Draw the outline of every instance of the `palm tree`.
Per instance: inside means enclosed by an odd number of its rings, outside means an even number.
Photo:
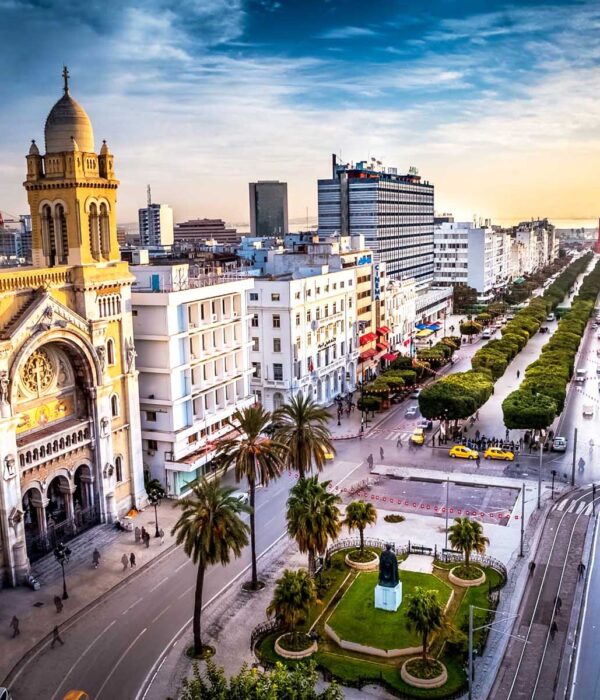
[[[296,627],[300,620],[307,616],[310,604],[316,600],[316,591],[314,581],[305,570],[293,571],[285,568],[282,576],[277,580],[276,585],[271,602],[267,609],[268,616],[275,614],[276,617],[292,635],[293,645],[297,642]]]
[[[280,475],[284,467],[283,458],[285,447],[264,434],[270,424],[271,414],[257,404],[235,412],[232,416],[231,425],[240,431],[241,436],[221,441],[218,446],[216,458],[219,464],[225,469],[233,465],[236,482],[247,479],[249,488],[250,522],[250,533],[252,568],[251,589],[256,590],[260,587],[257,576],[255,532],[255,493],[257,483],[265,485]]]
[[[428,640],[431,633],[443,628],[446,623],[444,609],[437,596],[437,592],[433,590],[426,590],[421,587],[415,587],[414,592],[409,598],[406,613],[409,628],[413,629],[417,634],[421,635],[423,648],[422,655],[423,661],[427,663],[427,656]]]
[[[360,552],[364,552],[364,530],[367,525],[375,525],[377,518],[377,511],[371,503],[358,500],[350,503],[346,508],[345,518],[343,524],[347,526],[350,531],[358,529],[360,536]]]
[[[319,482],[316,475],[310,478],[300,480],[292,487],[287,503],[287,530],[289,535],[295,539],[302,553],[308,552],[308,570],[311,575],[315,570],[315,558],[317,554],[324,554],[327,548],[328,540],[336,538],[341,528],[339,504],[342,500],[336,495],[327,491],[331,481]]]
[[[465,559],[465,566],[468,570],[470,566],[470,556],[473,551],[482,555],[489,544],[489,539],[483,535],[483,528],[480,522],[465,517],[455,518],[453,525],[448,530],[448,538],[453,548],[463,552]]]
[[[272,414],[275,427],[275,439],[286,446],[287,450],[285,462],[287,467],[298,471],[300,480],[305,478],[306,473],[311,471],[313,464],[319,472],[325,467],[326,453],[335,454],[327,421],[331,417],[327,410],[314,402],[312,398],[304,398],[299,392],[298,394]]]
[[[248,542],[248,526],[239,518],[240,513],[249,512],[249,507],[238,498],[232,496],[234,489],[221,487],[218,479],[209,482],[203,478],[192,487],[192,495],[178,501],[174,506],[181,509],[181,514],[170,533],[176,536],[177,545],[182,544],[184,551],[198,567],[197,571],[193,622],[194,644],[194,652],[196,656],[202,655],[203,647],[201,637],[201,619],[204,577],[207,566],[219,563],[223,565],[229,564],[232,552],[237,559]]]

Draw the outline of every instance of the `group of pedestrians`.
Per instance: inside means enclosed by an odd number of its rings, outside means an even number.
[[[151,534],[142,526],[141,528],[136,526],[134,530],[135,543],[143,545],[148,549],[150,546]],[[135,552],[131,552],[128,557],[126,553],[122,555],[121,560],[123,567],[123,572],[130,568],[136,568],[137,565]],[[163,545],[165,533],[162,528],[158,530],[158,535],[160,538],[160,544]],[[372,454],[371,456],[370,468],[372,468]]]

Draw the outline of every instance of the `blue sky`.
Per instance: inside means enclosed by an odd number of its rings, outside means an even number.
[[[436,187],[436,208],[467,218],[477,215],[506,218],[545,215],[566,218],[595,216],[599,208],[600,176],[600,3],[583,1],[557,3],[432,0],[428,2],[332,0],[144,0],[0,0],[0,86],[3,98],[0,114],[0,209],[16,213],[24,210],[24,157],[31,137],[43,143],[43,121],[61,92],[61,66],[66,62],[72,74],[72,92],[93,118],[97,149],[105,137],[116,156],[117,173],[121,180],[120,220],[133,220],[150,182],[156,200],[172,203],[178,220],[192,216],[220,216],[233,223],[248,220],[247,183],[255,178],[288,180],[291,217],[316,215],[316,178],[327,176],[332,151],[353,162],[371,156],[404,170],[414,164]]]

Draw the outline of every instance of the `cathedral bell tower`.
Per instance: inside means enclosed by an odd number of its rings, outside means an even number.
[[[45,126],[45,155],[41,156],[38,147],[33,141],[27,156],[27,179],[25,183],[32,217],[32,253],[34,266],[44,268],[62,266],[96,265],[120,260],[116,231],[116,193],[119,183],[114,174],[114,158],[104,141],[99,155],[95,154],[92,124],[85,110],[70,95],[68,69],[63,69],[64,93],[49,113]]]

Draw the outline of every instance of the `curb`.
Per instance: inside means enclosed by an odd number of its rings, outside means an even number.
[[[104,592],[67,618],[60,625],[61,628],[67,628],[76,622],[78,618],[89,612],[95,607],[104,601],[110,595],[124,586],[132,579],[136,578],[144,572],[160,561],[179,546],[174,543],[166,548],[150,561],[145,564]],[[4,686],[9,688],[15,677],[19,677],[20,667],[41,651],[52,638],[52,633],[48,633],[31,647],[13,666],[3,681]]]

